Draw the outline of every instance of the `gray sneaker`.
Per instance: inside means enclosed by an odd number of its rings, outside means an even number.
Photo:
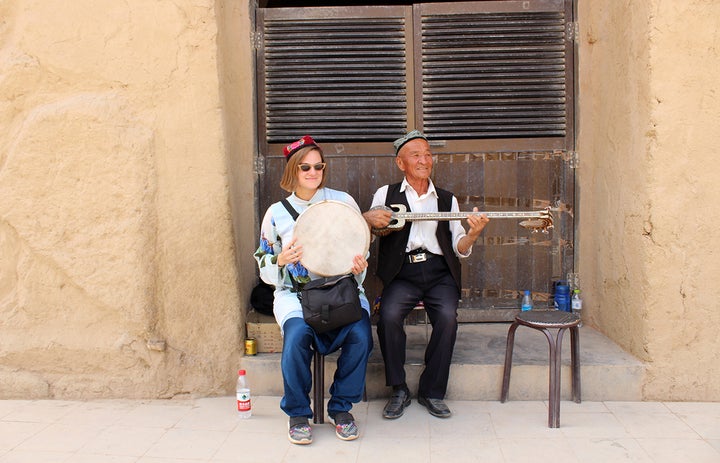
[[[331,418],[335,425],[335,429],[336,435],[339,439],[347,441],[357,439],[359,435],[359,431],[352,414],[348,412],[341,412],[332,417]]]
[[[302,416],[300,417],[290,417],[289,422],[288,437],[290,441],[295,444],[304,445],[312,443],[312,429],[309,424],[307,417]]]

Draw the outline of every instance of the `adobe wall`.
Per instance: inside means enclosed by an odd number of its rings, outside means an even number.
[[[229,393],[242,345],[242,315],[255,273],[252,252],[255,246],[254,125],[251,20],[247,3],[223,0],[157,0],[45,2],[36,0],[8,0],[0,4],[0,202],[0,398],[169,397],[186,394],[208,395]],[[715,241],[720,220],[714,213],[720,191],[715,185],[720,114],[717,91],[720,4],[711,0],[650,0],[646,2],[579,0],[579,74],[578,265],[588,321],[650,366],[644,393],[648,400],[720,400],[720,314],[715,305],[719,267]]]
[[[720,66],[720,4],[712,0],[687,1],[655,0],[644,2],[579,0],[579,78],[579,140],[580,166],[577,172],[579,208],[578,261],[589,322],[649,365],[644,395],[647,400],[720,401],[720,313],[717,309],[719,262],[715,257],[720,219],[715,213],[720,195],[717,187],[719,110],[717,70]]]
[[[218,67],[218,24],[216,13],[223,5],[210,0],[130,0],[123,2],[88,0],[61,2],[10,0],[0,3],[0,209],[0,398],[169,397],[185,394],[226,394],[232,387],[242,345],[241,292],[246,283],[239,284],[230,207],[230,186],[246,201],[252,197],[252,168],[241,172],[241,179],[229,179],[228,147],[238,135],[253,133],[251,110],[232,118],[234,134],[226,138],[223,113],[226,103],[220,84],[233,69]],[[253,144],[234,153],[233,162],[252,164]],[[231,11],[248,31],[248,12]],[[245,214],[254,219],[251,199]],[[240,252],[252,255],[251,244]],[[236,48],[250,47],[246,39]]]

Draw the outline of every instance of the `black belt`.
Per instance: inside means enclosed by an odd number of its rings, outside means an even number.
[[[410,252],[411,253],[406,253],[406,261],[410,263],[417,263],[424,262],[432,258],[438,256],[430,252],[425,249],[417,249]]]

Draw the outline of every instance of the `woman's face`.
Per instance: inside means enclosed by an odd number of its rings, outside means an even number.
[[[322,158],[318,150],[310,150],[305,156],[299,165],[296,174],[298,177],[298,182],[296,194],[305,192],[306,193],[310,192],[314,193],[319,187],[322,181],[324,172],[323,170],[317,170],[313,167],[322,163]],[[304,172],[300,167],[304,165],[309,165],[310,169]]]

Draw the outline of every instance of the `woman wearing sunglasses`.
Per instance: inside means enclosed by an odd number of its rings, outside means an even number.
[[[308,444],[312,442],[312,431],[308,420],[313,416],[309,396],[312,384],[311,363],[314,345],[324,355],[340,350],[334,381],[330,388],[331,397],[327,406],[327,414],[335,423],[337,437],[343,440],[352,440],[358,438],[358,427],[350,411],[353,404],[360,401],[364,391],[366,367],[372,347],[372,337],[368,302],[362,286],[367,267],[366,256],[354,256],[352,271],[358,283],[361,303],[364,309],[363,318],[356,322],[319,335],[304,321],[301,305],[293,284],[303,284],[315,278],[300,262],[303,250],[293,237],[295,220],[282,202],[276,202],[268,208],[261,226],[260,245],[255,254],[262,280],[275,286],[273,310],[275,318],[283,333],[283,347],[281,365],[285,393],[279,406],[289,417],[288,439],[294,444]],[[360,212],[358,205],[349,194],[325,187],[327,172],[322,149],[309,135],[283,148],[287,163],[280,184],[281,188],[291,193],[286,199],[297,213],[301,213],[311,205],[324,200],[344,201]],[[342,245],[328,242],[327,246]]]

